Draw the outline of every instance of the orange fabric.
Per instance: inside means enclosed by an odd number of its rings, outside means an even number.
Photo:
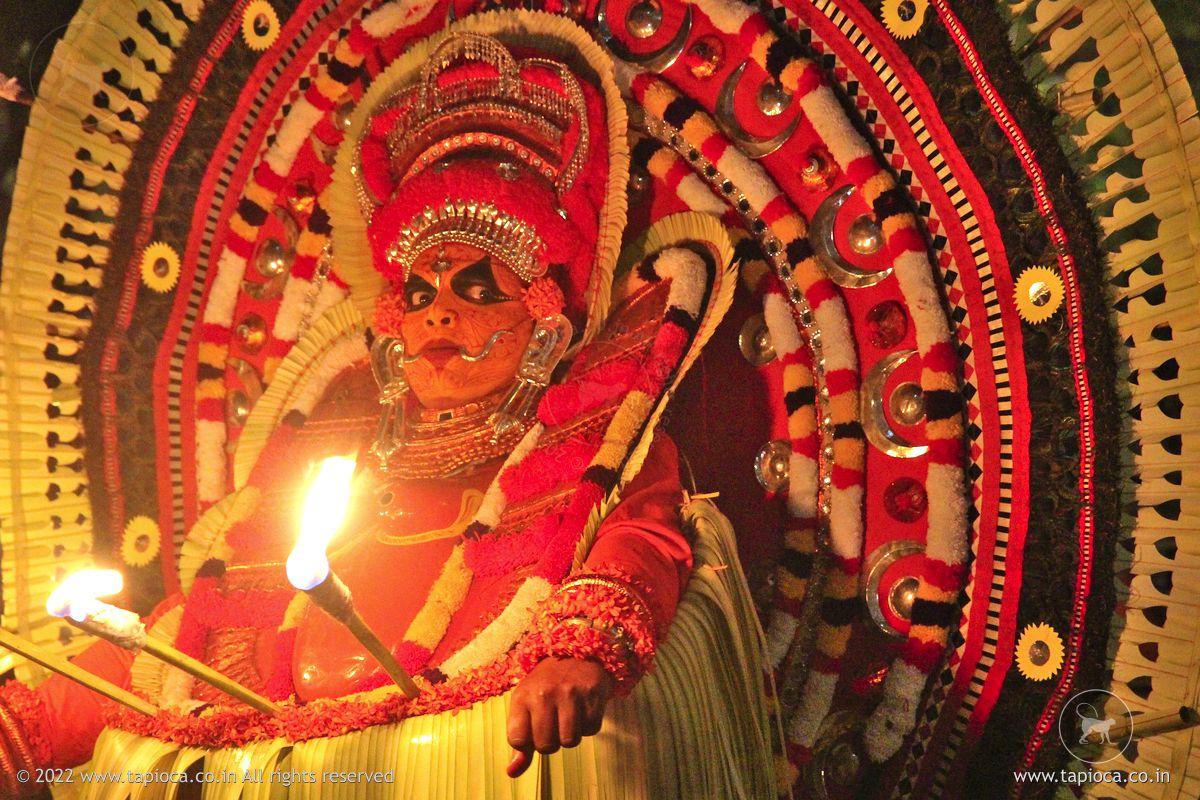
[[[40,722],[42,731],[50,743],[52,754],[50,763],[38,766],[63,768],[77,765],[91,758],[93,745],[103,726],[103,710],[113,702],[67,678],[55,674],[39,686],[36,691],[41,696],[44,717]],[[98,640],[72,659],[75,664],[126,690],[131,688],[130,667],[136,654],[103,640]],[[157,606],[144,621],[149,628],[164,613],[182,602],[180,595],[172,595]]]

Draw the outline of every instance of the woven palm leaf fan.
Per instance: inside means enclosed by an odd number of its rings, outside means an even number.
[[[1164,27],[1149,0],[772,0],[753,6],[734,0],[541,0],[520,5],[571,18],[610,54],[628,108],[630,165],[624,268],[653,224],[684,210],[710,215],[732,235],[740,285],[727,314],[661,417],[683,454],[691,494],[715,493],[738,534],[738,553],[755,595],[785,753],[761,769],[799,797],[1195,797],[1200,789],[1200,744],[1189,727],[1101,746],[1077,742],[1086,711],[1138,725],[1200,703],[1200,548],[1195,406],[1199,399],[1200,119]],[[0,275],[0,440],[3,625],[65,655],[88,643],[42,610],[47,594],[64,575],[94,562],[122,569],[131,606],[143,612],[192,585],[197,566],[222,548],[248,474],[278,428],[305,418],[338,372],[363,357],[364,320],[340,269],[326,187],[356,102],[375,75],[415,41],[501,4],[471,0],[85,0],[43,77],[26,135]],[[1034,774],[1063,769],[1170,773],[1170,781],[1070,786]],[[151,691],[164,677],[140,659],[134,681]],[[37,682],[40,668],[12,656],[18,678]],[[96,757],[120,758],[122,733]],[[204,753],[184,747],[173,757],[192,764]],[[171,617],[154,634],[169,639],[180,620]]]

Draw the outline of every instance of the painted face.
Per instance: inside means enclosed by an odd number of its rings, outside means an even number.
[[[533,321],[520,297],[524,285],[512,270],[491,258],[485,251],[470,245],[451,243],[424,251],[415,262],[404,286],[406,310],[401,330],[407,356],[415,359],[404,368],[413,395],[424,407],[434,409],[450,408],[481,399],[509,386],[533,330]]]

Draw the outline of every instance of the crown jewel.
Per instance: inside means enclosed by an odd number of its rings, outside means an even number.
[[[450,200],[437,207],[426,207],[405,226],[387,250],[387,259],[396,267],[401,275],[407,275],[417,255],[426,249],[452,241],[476,246],[507,265],[526,283],[545,273],[543,258],[546,246],[533,227],[500,210],[494,204],[463,200]]]

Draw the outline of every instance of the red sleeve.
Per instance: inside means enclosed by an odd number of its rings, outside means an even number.
[[[682,491],[678,471],[678,453],[672,440],[663,431],[657,431],[640,473],[625,487],[620,503],[602,523],[585,565],[584,571],[609,574],[631,580],[642,591],[654,617],[659,636],[664,634],[673,617],[678,600],[687,582],[693,563],[690,545],[683,533],[679,519]]]
[[[56,767],[75,766],[89,760],[96,740],[104,725],[104,709],[111,701],[71,680],[56,674],[40,685],[36,691],[41,698],[44,717],[44,731],[51,750],[49,766]],[[74,663],[126,690],[131,687],[130,667],[136,654],[100,639],[74,658]]]
[[[14,724],[4,730],[9,751],[25,751],[35,767],[73,767],[90,759],[96,739],[104,726],[104,709],[111,701],[68,678],[54,674],[33,691],[16,680],[0,687],[0,724],[8,717]],[[72,659],[74,664],[126,690],[131,688],[130,668],[136,654],[103,640],[98,640]],[[180,595],[174,595],[161,603],[145,621],[149,627],[166,611],[181,602]]]

